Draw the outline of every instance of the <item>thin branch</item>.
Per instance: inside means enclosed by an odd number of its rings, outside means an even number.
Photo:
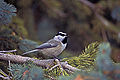
[[[58,64],[49,69],[49,71],[50,71],[59,66]]]
[[[8,54],[0,53],[0,60],[8,60],[6,61],[10,60],[12,62],[20,63],[24,63],[28,61],[31,61],[36,64],[36,65],[45,67],[54,66],[54,59],[41,60],[28,57],[24,57],[19,55]],[[78,68],[73,67],[65,62],[61,62],[62,67],[66,69],[68,69],[72,71],[83,71],[80,69],[76,69]]]
[[[10,80],[10,78],[9,77],[5,77],[0,74],[0,77],[6,80]]]
[[[84,71],[80,69],[78,69],[76,68],[71,66],[71,65],[64,63],[66,62],[61,62],[61,65],[65,68],[70,69],[72,71]]]
[[[18,50],[10,50],[6,51],[0,51],[0,53],[11,52],[16,52]]]
[[[62,72],[63,70],[63,69],[59,60],[57,59],[55,59],[56,63],[57,63],[61,70]]]
[[[63,68],[59,60],[57,59],[55,59],[55,60],[59,67],[62,73],[61,73],[63,76]]]
[[[96,8],[96,6],[92,3],[87,0],[77,0],[91,8],[93,10],[97,9]]]
[[[11,77],[9,76],[7,74],[0,69],[0,71],[3,75],[5,75],[5,76],[3,76],[0,74],[0,77],[4,79],[10,80]],[[6,77],[5,76],[6,76]]]
[[[44,76],[52,80],[57,80],[52,77],[48,75],[43,74],[45,75]]]

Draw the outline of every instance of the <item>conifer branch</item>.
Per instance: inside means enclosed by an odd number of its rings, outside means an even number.
[[[20,63],[24,63],[28,61],[32,61],[34,63],[39,66],[46,67],[53,66],[54,64],[54,59],[41,60],[28,57],[24,57],[19,55],[8,54],[0,53],[0,60],[6,60],[6,61],[10,60],[12,62]],[[81,70],[74,67],[73,67],[65,62],[61,62],[61,66],[66,69],[68,69],[72,71],[81,71]]]

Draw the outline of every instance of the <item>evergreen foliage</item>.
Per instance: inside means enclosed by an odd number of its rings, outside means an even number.
[[[37,66],[31,62],[29,60],[27,63],[23,64],[13,64],[8,68],[10,73],[13,74],[13,78],[16,80],[41,80],[39,79],[43,80],[44,79],[43,76],[43,72],[42,68]]]
[[[97,65],[96,63],[96,69],[92,71],[88,72],[76,72],[69,76],[59,76],[58,80],[120,80],[120,64],[116,64],[112,61],[110,57],[111,53],[111,48],[109,43],[105,42],[104,42],[100,44],[98,48],[99,48],[98,53],[97,51],[96,61]]]
[[[86,50],[83,50],[81,54],[77,57],[78,56],[67,58],[62,59],[62,61],[65,61],[63,62],[67,61],[68,64],[79,69],[81,69],[81,71],[87,71],[88,72],[94,69],[95,63],[95,61],[96,55],[98,51],[98,47],[99,43],[98,42],[94,42],[94,43],[89,44],[87,48],[84,49]],[[69,70],[65,70],[61,71],[59,66],[49,71],[49,69],[45,69],[46,74],[52,76],[53,77],[57,77],[61,75],[62,72],[62,75],[67,76],[69,76],[69,73],[70,75]],[[53,67],[52,65],[50,68]],[[70,71],[71,72],[73,71]]]
[[[111,57],[111,48],[109,43],[106,43],[104,42],[100,44],[99,47],[99,51],[97,55],[96,62],[98,64],[96,64],[98,68],[98,69],[103,71],[104,70],[113,70],[114,69],[113,62],[113,60],[112,62],[110,55]],[[102,64],[102,65],[101,66],[101,64]],[[103,65],[104,65],[104,66],[103,67]]]
[[[99,43],[97,42],[95,42],[90,44],[89,43],[88,47],[85,48],[85,50],[83,50],[81,54],[77,57],[65,58],[64,57],[63,61],[67,61],[68,63],[69,64],[74,67],[75,67],[84,71],[85,69],[85,71],[89,71],[94,68],[92,67],[95,65],[95,61],[96,55],[98,51],[98,47]]]
[[[13,35],[12,32],[12,30],[8,29],[3,29],[5,30],[1,30],[0,35],[0,46],[1,44],[0,48],[1,52],[3,50],[10,50],[17,49],[17,45],[19,41],[19,38],[18,37]]]
[[[12,5],[8,4],[5,2],[3,1],[5,0],[0,0],[0,25],[4,24],[8,24],[11,20],[12,16],[13,16],[17,15],[15,14],[16,10],[16,8]]]
[[[12,77],[16,80],[22,80],[20,79],[27,80],[37,80],[41,79],[42,80],[44,79],[43,75],[46,74],[44,75],[50,76],[56,79],[61,80],[119,80],[120,78],[120,68],[120,64],[117,64],[112,61],[110,55],[111,57],[111,48],[109,43],[105,42],[101,43],[95,42],[88,45],[85,49],[82,53],[82,54],[77,57],[73,57],[67,58],[62,59],[62,61],[67,61],[69,65],[70,65],[77,68],[81,69],[81,71],[73,72],[67,69],[67,70],[65,69],[62,71],[59,66],[56,67],[51,70],[50,69],[50,68],[54,67],[52,66],[48,69],[39,67],[38,66],[33,64],[32,62],[28,61],[27,63],[21,64],[11,64],[10,68],[9,66],[9,72],[14,75]],[[46,73],[43,73],[43,69],[44,71]],[[56,62],[53,64],[56,65]]]
[[[95,42],[87,46],[83,52],[77,57],[76,56],[62,59],[63,62],[67,62],[68,64],[81,70],[81,71],[73,73],[72,71],[70,74],[70,71],[65,69],[62,71],[59,66],[51,70],[50,69],[52,66],[48,69],[39,67],[31,62],[28,61],[28,63],[22,64],[11,64],[11,66],[9,66],[9,71],[14,79],[15,80],[42,80],[44,79],[43,75],[44,73],[49,76],[54,77],[59,80],[111,80],[120,80],[120,64],[115,64],[112,60],[110,56],[111,56],[111,48],[110,44],[106,42],[100,44],[97,42]],[[101,27],[102,26],[102,28],[105,27],[103,24],[101,24],[99,20],[94,17],[92,12],[89,8],[82,4],[77,0],[71,0],[73,1],[65,0],[60,1],[56,0],[45,0],[39,1],[35,4],[40,4],[40,9],[39,11],[37,6],[37,10],[33,10],[29,11],[29,10],[34,4],[33,5],[33,0],[28,1],[25,3],[22,2],[25,0],[21,0],[21,3],[24,10],[23,12],[27,14],[23,16],[28,16],[28,14],[28,13],[34,11],[36,13],[40,11],[41,14],[36,16],[39,18],[38,16],[46,16],[54,20],[54,24],[60,28],[62,28],[60,26],[67,31],[72,35],[75,35],[80,36],[76,38],[72,37],[73,41],[75,40],[73,39],[79,40],[77,41],[81,43],[80,47],[77,42],[77,46],[75,49],[80,49],[81,46],[85,45],[85,42],[88,42],[95,39],[99,40],[101,39],[99,33],[100,35],[102,31]],[[28,36],[27,31],[24,27],[24,23],[20,19],[16,18],[14,18],[13,23],[8,26],[1,26],[2,24],[6,24],[10,23],[12,16],[16,15],[16,9],[13,5],[5,3],[4,0],[0,0],[0,50],[6,50],[17,49],[18,52],[15,54],[20,54],[24,52],[28,51],[39,45],[35,42],[30,40],[24,39],[24,36]],[[106,8],[110,9],[110,13],[106,14],[107,11],[98,10],[98,12],[102,13],[107,19],[106,20],[109,18],[105,16],[107,16],[111,14],[112,18],[118,21],[120,21],[120,7],[113,8],[110,4],[116,2],[114,3],[119,3],[119,0],[117,1],[112,0],[108,4],[105,0],[101,0],[96,4],[101,5],[97,7],[103,6],[104,10]],[[112,33],[108,34],[109,37],[114,36],[112,39],[119,46],[119,42],[118,35],[114,34],[115,33]],[[107,26],[108,28],[112,27],[112,29],[116,28],[115,29],[119,30],[119,26],[111,25],[112,22],[107,24],[110,26]],[[29,16],[30,17],[26,17],[25,22],[30,21],[29,23],[31,23],[33,19],[33,16]],[[5,67],[2,70],[6,68],[9,65],[3,64],[5,63],[1,61],[0,63],[0,67]],[[5,74],[0,71],[0,75],[2,75],[6,76]],[[110,29],[105,29],[105,32],[112,32],[108,30]],[[43,17],[39,20],[44,20]],[[71,46],[75,47],[74,45]],[[56,65],[56,63],[53,64]],[[90,1],[92,0],[87,0]],[[33,29],[35,28],[30,28]]]
[[[27,36],[27,32],[25,28],[24,27],[23,20],[22,20],[18,17],[14,17],[12,21],[13,22],[8,25],[4,25],[0,26],[0,46],[1,44],[0,48],[1,52],[3,50],[12,50],[17,49],[17,53],[15,54],[21,54],[21,53],[32,49],[36,47],[34,45],[35,43],[36,42],[32,41],[24,39],[23,40],[24,36]],[[32,44],[34,42],[33,46]],[[37,46],[37,43],[36,44]],[[25,48],[22,48],[23,47]]]
[[[30,40],[24,39],[20,41],[19,48],[21,50],[24,52],[26,52],[33,49],[38,46],[38,43],[35,42]]]
[[[65,70],[62,71],[58,65],[56,68],[55,66],[55,68],[51,70],[47,69],[44,69],[46,75],[48,75],[56,78],[61,75],[65,76],[69,76],[69,73]]]

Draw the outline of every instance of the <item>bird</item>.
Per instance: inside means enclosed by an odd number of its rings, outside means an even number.
[[[50,57],[56,57],[61,54],[64,49],[65,49],[67,45],[68,37],[66,33],[62,32],[58,32],[53,38],[44,43],[40,45],[34,49],[30,51],[24,53],[21,55],[25,55],[30,53],[37,52],[37,51],[42,53],[44,55]]]

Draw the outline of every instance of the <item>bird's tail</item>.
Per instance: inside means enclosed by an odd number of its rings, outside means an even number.
[[[36,50],[32,50],[24,53],[21,55],[24,55],[34,52],[38,51],[38,49],[34,49]]]

